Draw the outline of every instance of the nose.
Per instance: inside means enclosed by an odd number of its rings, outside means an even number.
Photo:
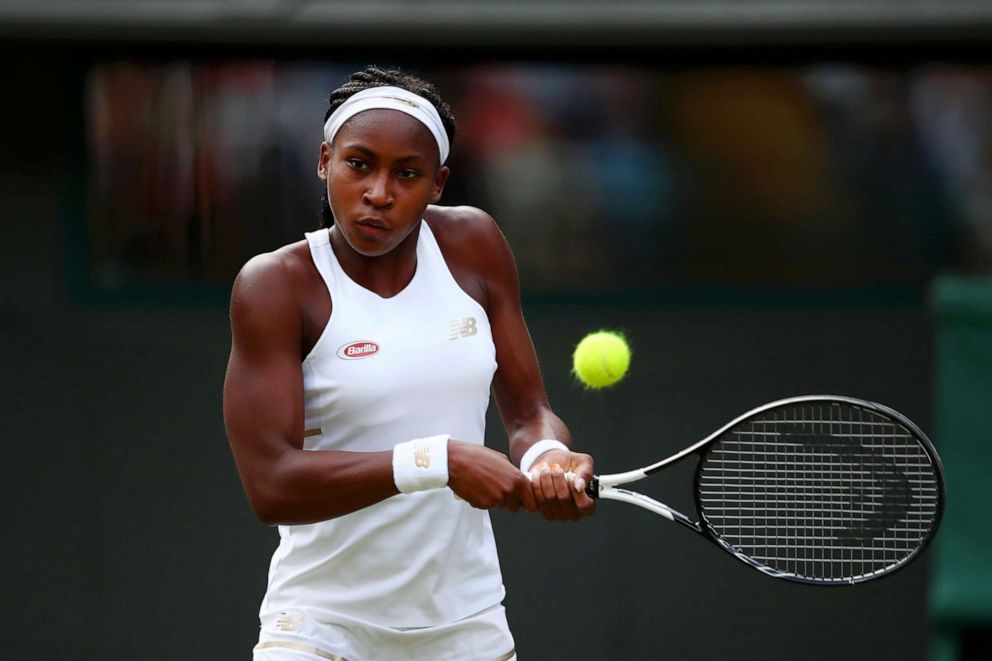
[[[388,173],[377,174],[369,179],[368,186],[363,195],[363,202],[376,208],[383,208],[391,206],[394,200],[393,194],[390,188]]]

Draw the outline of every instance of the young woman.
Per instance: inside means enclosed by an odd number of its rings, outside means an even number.
[[[249,260],[235,281],[231,303],[233,341],[224,392],[224,416],[232,451],[250,503],[261,522],[279,526],[280,542],[270,565],[268,589],[260,611],[262,628],[255,661],[301,659],[401,659],[494,661],[516,658],[502,605],[504,594],[488,509],[539,511],[548,520],[573,520],[592,513],[595,505],[582,489],[594,471],[590,456],[571,452],[569,430],[550,409],[520,304],[516,267],[505,239],[491,217],[476,208],[437,206],[450,170],[444,166],[455,129],[452,116],[431,85],[410,75],[368,67],[331,94],[316,174],[326,185],[325,227],[303,240]],[[484,425],[491,387],[509,438],[509,456],[484,447]]]

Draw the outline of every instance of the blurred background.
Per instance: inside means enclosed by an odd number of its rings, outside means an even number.
[[[938,542],[918,563],[883,581],[848,589],[815,589],[771,580],[646,513],[606,502],[590,521],[560,526],[524,515],[494,514],[511,622],[521,659],[988,659],[992,657],[992,520],[987,510],[992,452],[982,422],[992,397],[992,3],[963,0],[516,1],[164,0],[0,1],[0,51],[4,56],[0,182],[0,341],[3,447],[0,493],[6,512],[0,650],[13,659],[248,659],[257,635],[257,612],[277,534],[252,518],[229,453],[221,416],[221,388],[230,339],[226,305],[233,277],[248,257],[299,239],[317,226],[321,186],[314,175],[328,94],[368,63],[404,67],[436,83],[459,121],[444,203],[480,206],[494,215],[514,248],[523,284],[524,305],[553,405],[604,473],[630,469],[674,452],[765,400],[800,394],[843,394],[875,400],[902,411],[931,435],[946,464],[949,503]],[[586,393],[569,376],[571,348],[587,330],[622,329],[635,347],[632,374],[613,391]],[[644,487],[676,507],[691,508],[689,466]],[[487,443],[505,449],[505,435],[492,409]]]

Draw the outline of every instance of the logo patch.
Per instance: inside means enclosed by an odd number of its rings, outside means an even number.
[[[378,344],[370,341],[359,341],[344,345],[337,350],[337,356],[342,359],[349,360],[354,360],[371,357],[377,353],[379,349]]]
[[[281,611],[278,616],[275,625],[278,630],[285,632],[298,632],[305,617],[302,612],[288,611]]]
[[[457,339],[461,337],[468,337],[476,335],[478,331],[477,326],[477,320],[473,317],[453,320],[449,323],[449,341]]]
[[[410,106],[414,108],[420,108],[420,105],[414,101],[409,99],[397,96],[393,96],[385,95],[384,98],[388,98],[392,100],[400,102]]]
[[[416,467],[425,469],[430,467],[430,461],[429,446],[421,444],[416,444],[414,449],[415,451],[415,463]]]

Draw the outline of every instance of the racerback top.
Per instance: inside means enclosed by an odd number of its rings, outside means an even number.
[[[416,271],[410,283],[394,297],[384,298],[354,282],[341,267],[331,247],[327,229],[307,234],[311,255],[332,299],[332,314],[322,334],[302,364],[305,405],[305,450],[388,451],[398,442],[445,433],[458,440],[483,444],[491,381],[496,369],[495,350],[486,311],[455,282],[427,222],[422,221],[418,238]],[[262,614],[293,608],[332,621],[337,614],[392,628],[437,626],[467,617],[503,601],[504,591],[489,514],[457,499],[449,488],[397,495],[348,515],[313,524],[279,526],[280,543],[271,560],[267,593],[260,608]]]

